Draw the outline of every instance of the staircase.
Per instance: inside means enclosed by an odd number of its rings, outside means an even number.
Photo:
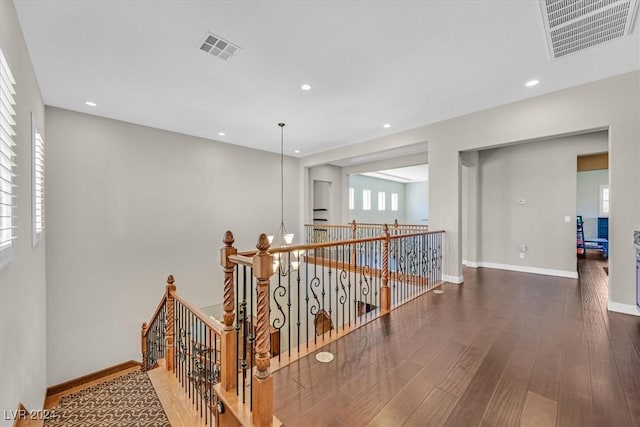
[[[215,420],[215,413],[213,413],[213,419],[203,417],[193,409],[193,401],[184,391],[177,379],[166,367],[166,363],[164,359],[157,360],[157,367],[149,371],[148,374],[150,379],[172,427],[196,427],[216,425]]]

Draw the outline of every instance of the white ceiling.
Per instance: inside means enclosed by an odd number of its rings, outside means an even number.
[[[404,183],[421,182],[428,181],[428,167],[427,163],[422,165],[418,165],[399,168],[382,170],[374,172],[368,172],[359,174],[380,179],[397,182]]]
[[[285,121],[285,150],[288,155],[298,148],[303,156],[576,85],[640,69],[640,38],[638,29],[630,36],[556,60],[550,61],[538,1],[319,1],[311,2],[283,1],[15,1],[16,7],[46,104],[278,153],[280,140],[278,122]],[[198,49],[207,30],[242,47],[228,63]],[[534,77],[542,83],[529,89],[523,84]],[[299,90],[302,83],[314,85],[310,92]],[[88,99],[98,104],[94,109],[84,104]]]

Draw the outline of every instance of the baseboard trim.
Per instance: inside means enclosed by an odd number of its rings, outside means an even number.
[[[462,264],[465,266],[472,268],[478,268],[478,262],[470,261],[466,260],[462,260]]]
[[[578,279],[578,275],[577,271],[572,271],[549,269],[533,267],[514,265],[503,264],[487,262],[478,262],[478,267],[497,269],[528,273],[544,275],[551,276],[562,277],[574,279]]]
[[[608,301],[607,307],[609,311],[616,312],[629,315],[640,316],[640,310],[634,305],[619,303]]]
[[[444,282],[452,283],[455,284],[459,284],[463,283],[463,276],[457,276],[447,275],[443,275],[442,278]]]
[[[47,397],[62,393],[73,388],[81,386],[100,379],[134,367],[141,367],[141,362],[130,360],[86,375],[85,375],[47,388]]]

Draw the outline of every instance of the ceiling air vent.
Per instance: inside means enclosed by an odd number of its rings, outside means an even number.
[[[552,59],[556,59],[596,45],[628,35],[632,32],[638,0],[540,0],[550,54]]]
[[[240,47],[219,36],[209,32],[206,32],[200,44],[200,50],[215,56],[226,61],[230,59],[240,48]]]

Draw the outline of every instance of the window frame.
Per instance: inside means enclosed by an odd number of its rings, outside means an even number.
[[[363,198],[363,202],[362,207],[363,205],[363,210],[371,210],[371,190],[369,189],[363,189],[362,192]]]
[[[599,217],[609,217],[610,213],[610,188],[608,184],[604,185],[600,185],[599,192],[599,203],[598,207],[599,211]],[[606,210],[605,207],[605,201],[606,203]],[[606,198],[604,197],[606,192]]]
[[[398,211],[399,199],[399,197],[398,193],[391,193],[391,210],[394,211]]]
[[[349,210],[354,210],[355,208],[355,190],[353,187],[349,187],[348,202]]]
[[[384,191],[378,191],[378,211],[386,211],[386,192]]]

